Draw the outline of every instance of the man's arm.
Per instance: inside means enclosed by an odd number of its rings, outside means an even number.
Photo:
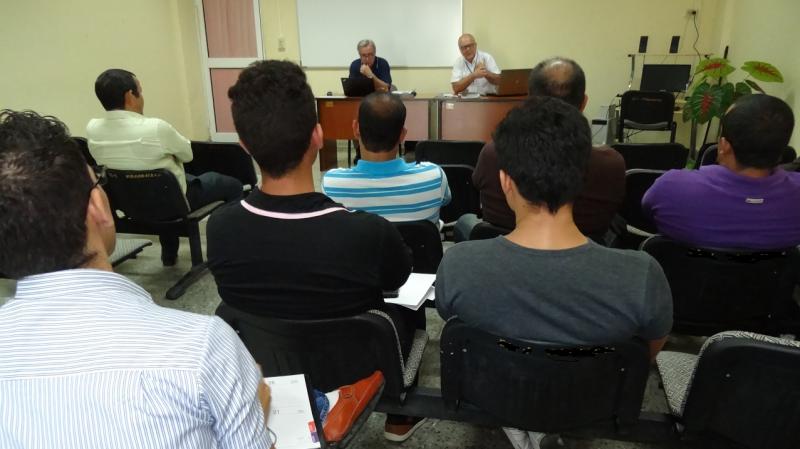
[[[408,278],[412,270],[413,261],[411,251],[405,244],[399,231],[389,222],[380,217],[383,235],[383,239],[380,250],[381,258],[380,265],[381,288],[384,290],[395,290],[402,286]]]
[[[673,304],[671,292],[668,282],[661,266],[651,256],[646,255],[649,264],[646,276],[645,287],[643,292],[644,308],[644,316],[647,321],[642,328],[641,335],[649,344],[651,361],[655,358],[659,351],[663,348],[673,324]]]
[[[159,121],[158,130],[159,138],[166,149],[168,153],[172,154],[178,161],[183,163],[191,161],[193,159],[193,155],[191,147],[191,142],[183,136],[171,125],[164,120]]]
[[[451,83],[454,94],[458,94],[466,90],[473,81],[478,78],[477,71],[470,73],[464,77],[457,81]]]
[[[360,73],[366,77],[372,80],[375,90],[379,92],[389,92],[390,84],[386,83],[373,73],[372,69],[366,64],[362,64],[360,69]]]
[[[213,418],[212,425],[220,449],[249,448],[267,448],[272,445],[266,427],[267,414],[269,403],[267,391],[262,389],[263,379],[261,371],[234,331],[218,317],[213,317],[209,327],[205,355],[201,363],[199,385],[201,401]]]
[[[487,80],[494,85],[499,85],[501,77],[500,75],[501,71],[497,65],[494,59],[490,54],[486,54],[485,59],[483,62],[483,66],[486,70],[484,75]]]

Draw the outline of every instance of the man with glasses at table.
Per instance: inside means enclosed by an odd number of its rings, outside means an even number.
[[[458,58],[453,67],[451,78],[452,89],[455,94],[473,94],[484,95],[497,92],[497,86],[500,81],[500,70],[491,54],[478,50],[475,38],[470,34],[463,34],[458,40],[459,50],[462,56]]]

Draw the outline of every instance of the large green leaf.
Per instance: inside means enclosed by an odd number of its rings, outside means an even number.
[[[722,98],[718,110],[723,113],[724,113],[733,102],[735,98],[735,89],[733,83],[728,82],[719,86],[722,93]]]
[[[760,61],[746,61],[741,69],[757,80],[767,82],[784,82],[783,77],[780,71],[774,66],[768,63]]]
[[[763,94],[767,93],[758,85],[758,84],[751,80],[747,79],[743,81],[745,82],[744,83],[753,89]]]
[[[752,90],[750,86],[745,82],[738,82],[735,86],[734,96],[733,97],[733,101],[735,101],[739,98],[743,96],[751,94]]]
[[[696,77],[698,76],[702,79],[710,78],[715,79],[723,78],[736,70],[735,69],[726,58],[712,58],[700,61],[697,66],[695,72]]]
[[[686,106],[690,119],[694,119],[701,124],[706,123],[712,118],[720,115],[724,94],[723,87],[716,85],[711,85],[706,82],[699,85],[686,100]]]

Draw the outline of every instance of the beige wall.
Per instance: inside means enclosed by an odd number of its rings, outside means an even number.
[[[0,10],[0,32],[4,37],[0,52],[3,69],[0,81],[0,104],[3,108],[30,109],[62,118],[74,135],[84,135],[86,122],[104,112],[93,91],[93,83],[98,74],[110,67],[124,68],[135,72],[143,85],[146,114],[164,118],[189,138],[204,138],[208,136],[205,120],[205,101],[201,95],[199,62],[192,0],[139,0],[135,2],[120,0],[90,0],[68,1],[36,0],[17,1],[3,0]]]
[[[595,117],[598,105],[607,105],[614,96],[627,88],[630,66],[627,54],[636,51],[640,34],[650,36],[650,53],[666,53],[672,35],[683,35],[680,53],[692,53],[691,42],[694,38],[694,30],[686,15],[687,8],[700,9],[698,20],[701,31],[698,47],[703,53],[716,49],[716,42],[711,42],[716,18],[710,12],[717,9],[719,0],[608,0],[603,2],[582,0],[503,0],[501,4],[485,0],[464,0],[463,28],[476,36],[480,48],[491,53],[501,68],[517,68],[532,67],[538,61],[551,56],[560,55],[574,58],[585,68],[588,80],[587,91],[591,99],[586,112]],[[267,58],[299,60],[296,0],[262,0],[263,33]],[[432,69],[394,68],[393,73],[394,83],[402,90],[413,89],[420,93],[441,93],[449,90],[450,68]],[[328,91],[341,92],[339,77],[346,75],[346,68],[338,70],[308,69],[309,80],[316,95],[323,95]],[[278,38],[282,35],[286,41],[286,52],[278,51]],[[664,57],[650,57],[649,62],[661,62]],[[691,62],[693,58],[681,58],[677,61]],[[414,32],[411,24],[408,29],[397,32]],[[668,57],[665,62],[675,62],[675,57]],[[351,61],[342,61],[343,67]],[[379,55],[381,42],[377,42]],[[357,56],[354,48],[353,59]]]
[[[80,0],[65,2],[40,0],[3,1],[0,29],[8,37],[0,48],[3,73],[0,83],[0,107],[27,108],[61,117],[76,135],[82,135],[87,121],[103,112],[93,93],[93,80],[104,68],[123,67],[136,72],[144,86],[146,114],[165,118],[189,138],[203,139],[208,137],[207,105],[202,82],[194,0],[140,0],[134,3],[118,0]],[[736,64],[753,57],[775,63],[786,75],[786,85],[767,85],[767,90],[788,100],[795,110],[800,110],[796,86],[800,81],[800,61],[793,43],[800,42],[800,33],[793,23],[800,14],[800,2],[793,0],[608,0],[604,1],[574,0],[503,0],[502,5],[485,0],[464,0],[464,29],[475,34],[481,48],[493,54],[502,68],[528,67],[549,56],[562,55],[574,58],[586,69],[590,101],[586,114],[597,117],[599,108],[628,87],[629,63],[626,54],[636,50],[639,35],[650,35],[650,53],[664,53],[673,34],[682,35],[681,53],[690,53],[695,31],[684,13],[691,8],[699,10],[700,39],[697,46],[701,52],[720,52],[725,43],[731,45],[731,56]],[[295,0],[261,0],[262,32],[267,58],[300,60]],[[427,69],[397,68],[392,72],[398,87],[424,93],[439,93],[449,89],[449,68]],[[350,61],[344,61],[342,70],[308,69],[309,82],[317,95],[341,91],[339,80]],[[647,62],[675,62],[674,57],[649,56]],[[284,37],[285,51],[278,50],[278,39]],[[397,32],[413,32],[413,26]],[[793,142],[798,145],[798,131]]]
[[[720,55],[725,46],[729,45],[729,57],[738,69],[746,60],[762,60],[773,64],[779,68],[784,76],[784,83],[759,83],[768,93],[780,97],[787,101],[795,113],[796,121],[800,115],[800,51],[797,46],[800,42],[800,30],[797,26],[797,21],[800,16],[800,1],[794,0],[723,0],[719,12],[722,21],[719,41]],[[800,126],[796,125],[791,145],[800,150]],[[745,73],[738,70],[731,78],[739,81]]]

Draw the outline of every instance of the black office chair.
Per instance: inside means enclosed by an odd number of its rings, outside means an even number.
[[[252,157],[237,143],[209,142],[191,141],[193,160],[184,164],[184,171],[196,176],[206,172],[212,171],[235,178],[241,182],[247,192],[257,187],[258,182],[254,164]]]
[[[618,213],[611,222],[610,233],[613,237],[610,247],[629,249],[638,249],[642,242],[649,237],[657,233],[656,225],[642,212],[642,200],[645,194],[653,184],[665,171],[659,170],[634,169],[627,170],[625,179],[626,185],[625,197]]]
[[[88,165],[92,166],[96,166],[98,165],[96,161],[91,154],[88,147],[88,142],[86,138],[82,137],[72,136],[71,139],[77,145],[84,157]]]
[[[304,373],[315,388],[322,391],[330,391],[371,375],[376,370],[381,371],[385,379],[384,395],[401,401],[416,379],[427,337],[424,330],[417,331],[408,356],[403,360],[397,333],[392,320],[385,312],[374,310],[350,317],[327,319],[293,320],[262,317],[246,313],[222,303],[215,312],[235,330],[256,361],[261,365],[266,377]]]
[[[487,222],[480,222],[472,229],[469,236],[469,240],[477,240],[490,239],[510,233],[512,230],[505,229]]]
[[[117,232],[157,235],[170,233],[189,238],[192,263],[192,269],[165,293],[167,299],[176,299],[182,295],[190,285],[202,276],[207,268],[203,258],[199,227],[199,222],[224,202],[216,201],[192,212],[174,174],[165,169],[133,171],[106,169],[108,181],[104,188],[107,193],[114,216]]]
[[[800,267],[800,252],[795,248],[771,251],[725,250],[700,248],[685,246],[659,234],[646,240],[642,245],[642,249],[654,257],[662,267],[670,286],[673,299],[673,331],[693,335],[709,335],[726,330],[737,329],[775,335],[781,333],[797,333],[800,324],[798,308],[793,299],[794,288]]]
[[[626,169],[640,169],[661,170],[678,169],[685,168],[689,154],[689,150],[679,143],[633,144],[628,143],[624,144],[617,143],[611,146],[621,154],[625,162]]]
[[[701,153],[698,157],[699,164],[695,164],[697,169],[701,166],[713,165],[717,164],[717,159],[718,145],[714,144],[709,146],[706,150]],[[793,162],[797,157],[794,147],[788,146],[782,152],[779,164],[787,164]]]
[[[649,370],[649,351],[644,341],[634,340],[605,345],[574,347],[559,344],[521,341],[494,336],[466,325],[455,317],[447,321],[441,337],[441,374],[442,396],[447,406],[457,408],[466,403],[477,407],[499,418],[508,426],[546,433],[566,431],[597,423],[606,422],[616,424],[619,430],[638,419]]]
[[[435,274],[443,256],[443,250],[441,238],[438,227],[428,220],[419,220],[421,221],[401,222],[393,222],[393,223],[402,236],[405,243],[412,251],[413,263],[413,271],[419,273]]]
[[[670,131],[669,143],[674,143],[677,125],[673,119],[675,99],[671,93],[665,92],[637,91],[627,91],[621,96],[620,113],[617,125],[617,139],[620,143],[625,141],[625,129],[630,129],[642,131]]]
[[[442,167],[448,179],[452,197],[451,201],[448,205],[441,208],[440,216],[447,226],[452,226],[461,215],[468,213],[480,214],[480,202],[479,193],[472,183],[472,174],[477,164],[477,160],[484,143],[477,141],[419,141],[415,148],[415,162],[429,161],[437,164]]]
[[[707,340],[698,355],[664,351],[657,356],[657,363],[671,414],[678,420],[684,439],[703,442],[693,447],[712,447],[716,443],[721,446],[754,449],[797,449],[800,444],[800,342],[737,331],[730,331],[714,335]]]

